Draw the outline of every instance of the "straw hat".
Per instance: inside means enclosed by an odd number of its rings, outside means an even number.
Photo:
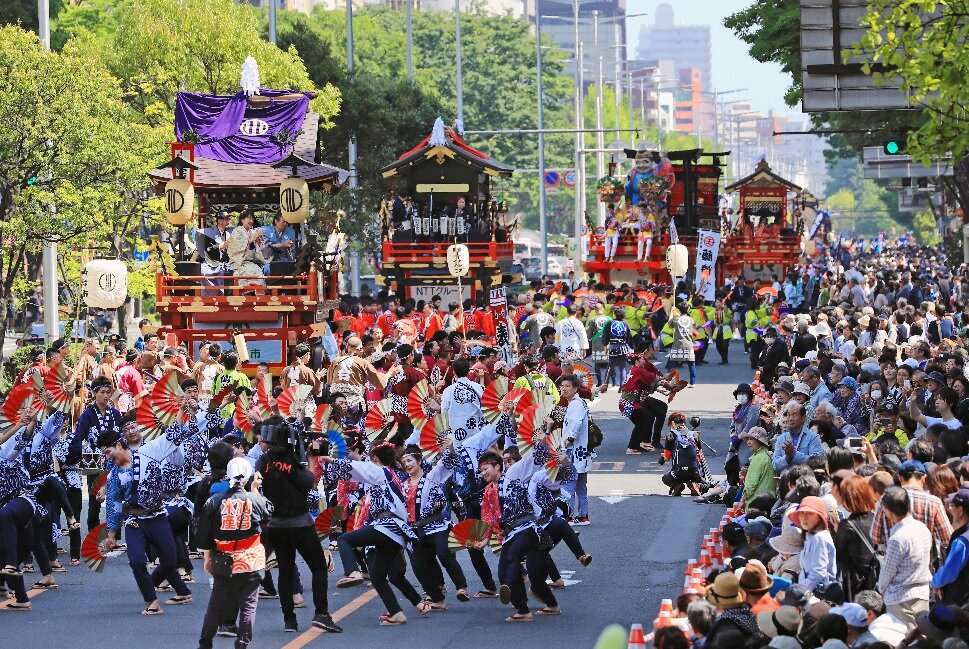
[[[732,572],[725,572],[718,575],[713,584],[707,587],[705,593],[705,599],[719,609],[727,609],[739,607],[744,603],[744,598],[741,592],[738,578]]]
[[[763,563],[757,560],[750,560],[742,570],[739,580],[740,587],[748,594],[757,595],[761,595],[769,590],[773,586],[773,582],[768,573],[766,568]]]
[[[786,516],[781,527],[781,534],[768,539],[768,542],[774,550],[782,554],[791,555],[800,553],[804,545],[804,539],[801,530],[789,520]]]

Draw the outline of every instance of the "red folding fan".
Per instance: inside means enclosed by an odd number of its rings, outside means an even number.
[[[105,523],[101,523],[91,530],[82,543],[80,551],[81,559],[85,566],[96,572],[101,573],[103,571],[106,558],[101,549],[103,543],[107,538],[107,528]]]
[[[149,398],[145,400],[150,403],[160,421],[164,422],[166,427],[174,423],[182,405],[184,394],[179,384],[178,375],[174,372],[170,372],[159,379],[152,389]]]
[[[579,379],[580,387],[591,392],[591,391],[595,384],[595,378],[591,370],[583,364],[577,362],[573,364],[572,373]]]
[[[301,419],[305,416],[306,406],[312,392],[312,386],[308,385],[299,384],[289,386],[277,397],[277,404],[280,414],[284,417],[294,417]]]
[[[65,387],[71,383],[72,378],[67,369],[61,361],[57,361],[49,370],[43,378],[44,384],[44,390],[50,394],[50,402],[48,405],[52,410],[66,413],[70,411],[73,398],[73,390],[69,393]]]
[[[426,404],[431,397],[428,381],[425,379],[418,382],[412,389],[408,395],[407,402],[407,411],[412,423],[416,429],[423,426],[425,422],[433,417],[435,413],[427,408]]]
[[[338,531],[342,523],[344,508],[339,506],[332,506],[320,512],[315,519],[314,526],[320,540],[327,540],[333,531]]]
[[[251,403],[250,398],[246,393],[242,393],[236,398],[233,416],[233,426],[241,432],[251,444],[254,439],[253,435],[254,427],[253,421],[250,417]]]
[[[270,401],[272,394],[272,379],[271,375],[267,374],[261,379],[256,382],[256,393],[255,391],[256,402],[264,413],[271,413],[271,406]]]
[[[453,526],[448,535],[448,547],[451,552],[457,552],[461,550],[473,548],[476,544],[487,537],[491,526],[487,523],[483,521],[475,519],[466,519]]]
[[[510,383],[508,377],[502,376],[497,376],[484,389],[480,402],[482,414],[485,419],[489,423],[495,423],[499,418],[502,412],[501,405],[504,397],[508,394]]]
[[[0,442],[4,441],[20,428],[20,419],[40,406],[34,386],[30,383],[22,383],[17,385],[10,391],[0,407]]]
[[[449,436],[451,432],[447,415],[442,413],[427,421],[421,430],[418,445],[422,449],[424,459],[431,463],[435,462],[443,450],[443,443]]]
[[[546,436],[544,419],[544,415],[541,408],[535,404],[527,408],[523,411],[517,427],[517,445],[523,461],[529,453],[531,453],[536,443],[543,442]]]
[[[393,434],[394,429],[396,428],[391,398],[385,398],[375,403],[370,409],[367,414],[364,422],[368,441],[372,442],[381,437],[388,437]]]
[[[144,442],[150,441],[161,435],[171,424],[171,422],[167,422],[163,416],[153,405],[150,399],[144,399],[137,408],[136,413],[136,421]]]
[[[213,395],[209,403],[208,410],[209,412],[213,412],[221,407],[224,400],[231,395],[234,389],[234,385],[230,382],[229,382],[221,388],[217,393]]]

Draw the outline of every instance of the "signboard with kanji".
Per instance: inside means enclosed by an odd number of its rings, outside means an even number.
[[[706,301],[712,302],[715,298],[716,279],[715,274],[716,261],[718,256],[721,236],[719,232],[708,230],[698,230],[698,238],[695,271],[695,281],[696,291]]]

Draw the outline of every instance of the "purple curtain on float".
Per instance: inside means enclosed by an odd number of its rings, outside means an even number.
[[[271,101],[267,104],[254,107],[249,105],[245,94],[241,92],[233,96],[210,95],[199,93],[179,92],[176,99],[175,118],[175,132],[178,140],[187,129],[197,132],[200,138],[195,148],[197,155],[205,158],[234,163],[275,163],[289,153],[274,141],[273,136],[284,128],[293,133],[301,128],[309,107],[310,97],[305,94],[301,99],[277,102]],[[261,88],[261,96],[271,98],[293,92]]]

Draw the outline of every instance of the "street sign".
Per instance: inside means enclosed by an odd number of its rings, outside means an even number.
[[[588,227],[585,225],[581,225],[580,228],[580,236],[584,236],[588,235]]]
[[[559,172],[555,171],[546,171],[544,178],[545,185],[551,187],[557,186],[561,178]]]
[[[570,170],[565,173],[563,177],[563,181],[567,187],[574,187],[576,183],[576,170]]]

